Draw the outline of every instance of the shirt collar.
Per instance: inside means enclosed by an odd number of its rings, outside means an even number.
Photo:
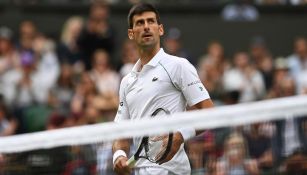
[[[163,49],[164,48],[160,48],[160,49],[156,54],[147,64],[148,65],[153,67],[157,66],[157,65],[161,59],[162,57],[165,53]]]
[[[160,49],[156,54],[145,66],[147,65],[149,66],[156,67],[161,59],[165,53],[163,49],[164,48],[160,48]],[[134,66],[132,70],[132,72],[136,73],[140,71],[137,70],[140,70],[141,64],[141,63],[140,59],[139,59]]]

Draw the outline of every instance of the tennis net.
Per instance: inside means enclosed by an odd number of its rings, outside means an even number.
[[[205,130],[202,134],[187,141],[185,145],[185,149],[188,155],[192,169],[192,174],[196,175],[200,174],[239,173],[243,171],[252,173],[256,172],[270,174],[295,173],[302,174],[307,172],[307,158],[306,154],[307,138],[307,95],[290,97],[219,107],[173,114],[168,118],[164,118],[148,120],[141,120],[137,122],[129,121],[118,123],[113,122],[68,128],[4,137],[0,138],[0,174],[60,175],[89,175],[93,174],[108,175],[114,174],[112,170],[112,143],[115,139],[126,138],[131,138],[161,133],[172,132],[184,127],[192,127],[198,130]],[[233,162],[242,162],[237,164]]]

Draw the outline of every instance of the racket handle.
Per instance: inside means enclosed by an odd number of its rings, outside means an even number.
[[[125,163],[131,168],[133,168],[135,165],[136,161],[134,156],[133,156]]]

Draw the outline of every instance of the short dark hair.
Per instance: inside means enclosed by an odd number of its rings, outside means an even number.
[[[135,15],[139,15],[145,12],[154,12],[156,14],[156,18],[159,25],[160,23],[161,25],[160,18],[159,14],[157,10],[152,4],[146,3],[139,3],[135,5],[130,9],[128,16],[128,25],[130,29],[133,27],[133,18]]]

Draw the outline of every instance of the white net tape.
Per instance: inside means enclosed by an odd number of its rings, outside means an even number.
[[[192,127],[196,129],[208,129],[229,126],[235,126],[259,122],[270,121],[290,117],[307,115],[307,96],[304,95],[298,96],[276,99],[262,101],[242,104],[227,106],[181,113],[172,114],[171,117],[157,120],[142,120],[137,122],[129,121],[118,123],[111,122],[107,123],[84,126],[61,129],[6,137],[0,138],[0,153],[8,153],[26,151],[44,148],[50,148],[68,145],[78,145],[110,141],[121,138],[127,138],[173,131],[183,127]]]

